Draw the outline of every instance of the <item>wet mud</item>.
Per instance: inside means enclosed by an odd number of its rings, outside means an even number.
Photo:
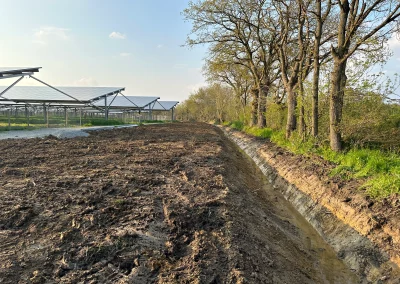
[[[94,132],[88,137],[63,140],[52,137],[25,140],[11,139],[0,142],[0,283],[359,283],[359,277],[351,271],[317,232],[269,182],[250,159],[216,127],[204,124],[188,123],[176,123]]]

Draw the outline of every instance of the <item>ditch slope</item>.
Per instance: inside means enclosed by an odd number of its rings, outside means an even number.
[[[93,132],[87,137],[63,140],[52,137],[23,140],[3,140],[0,145],[0,283],[245,283],[359,283],[359,277],[348,269],[318,234],[268,182],[252,161],[213,125],[192,124],[166,124]]]
[[[307,220],[334,249],[340,258],[365,281],[373,283],[400,283],[400,199],[395,195],[389,198],[373,200],[361,191],[361,184],[354,180],[344,180],[339,177],[331,177],[330,172],[334,169],[335,165],[315,155],[308,157],[293,154],[275,145],[267,140],[253,137],[232,129],[222,127],[224,133],[252,158],[268,179],[270,184],[286,198]]]

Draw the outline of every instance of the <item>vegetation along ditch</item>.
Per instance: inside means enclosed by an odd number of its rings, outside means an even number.
[[[264,139],[255,137],[231,128],[220,126],[224,134],[237,144],[258,166],[275,189],[281,193],[307,220],[334,249],[339,257],[354,271],[364,279],[373,282],[387,280],[391,283],[398,283],[400,274],[399,270],[400,260],[399,256],[400,246],[399,214],[396,210],[398,199],[375,200],[359,191],[359,184],[355,181],[345,181],[340,178],[333,179],[330,174],[334,166],[321,158],[296,155]]]

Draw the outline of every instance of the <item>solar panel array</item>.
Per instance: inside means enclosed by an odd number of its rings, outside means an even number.
[[[119,95],[115,96],[111,96],[107,98],[107,104],[110,108],[114,108],[137,109],[141,109],[147,107],[158,100],[160,98],[158,97],[136,96],[126,96]],[[105,105],[105,100],[103,99],[96,102],[95,105],[100,107],[104,107]]]
[[[16,74],[20,74],[28,72],[28,73],[39,72],[39,69],[42,67],[1,67],[0,70],[0,76],[5,75]]]
[[[120,93],[126,88],[106,87],[62,87],[36,86],[14,86],[7,90],[8,86],[0,86],[0,106],[23,106],[27,104],[31,106],[44,104],[55,107],[83,107],[87,112],[90,108],[94,111],[103,111],[107,100],[109,110],[115,109],[116,110],[153,110],[168,111],[174,108],[178,103],[177,101],[158,101],[159,97],[135,96],[124,96]],[[41,67],[0,67],[0,79],[29,76],[33,73],[38,72]]]
[[[16,102],[61,102],[76,103],[77,100],[83,103],[88,103],[94,100],[99,99],[104,96],[114,94],[124,90],[124,88],[108,87],[55,87],[58,89],[73,97],[72,98],[53,89],[49,87],[45,86],[14,86],[8,91],[2,95],[2,97]],[[0,93],[4,91],[8,87],[0,86]]]
[[[18,103],[11,101],[5,100],[1,100],[0,98],[0,105],[19,105],[17,104],[25,105],[22,103]]]
[[[179,102],[177,101],[157,101],[154,105],[152,109],[155,110],[164,111],[168,111],[175,107]]]

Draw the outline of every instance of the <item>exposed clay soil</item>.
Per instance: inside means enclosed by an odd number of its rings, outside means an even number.
[[[55,138],[0,141],[0,283],[246,283],[354,283],[358,280],[327,247],[321,244],[314,232],[304,225],[281,196],[271,189],[265,188],[265,181],[254,165],[215,127],[204,124],[166,124],[96,132],[85,138],[61,140]]]
[[[255,138],[233,129],[224,128],[228,135],[236,138],[247,145],[257,145],[257,156],[273,168],[277,175],[282,178],[288,183],[295,186],[318,204],[323,206],[336,216],[338,220],[354,229],[361,235],[369,239],[375,247],[381,251],[390,262],[384,264],[380,269],[384,279],[391,283],[400,283],[400,199],[398,195],[393,195],[388,198],[378,200],[370,198],[361,188],[361,182],[356,180],[345,180],[338,177],[332,177],[330,173],[335,165],[315,155],[307,157],[293,154],[264,139]],[[382,259],[376,262],[376,268],[388,260]],[[363,266],[363,259],[353,259]],[[350,244],[354,240],[342,240]]]

